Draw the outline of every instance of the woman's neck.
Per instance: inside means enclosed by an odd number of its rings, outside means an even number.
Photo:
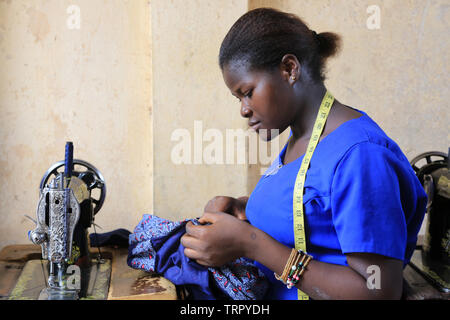
[[[310,138],[317,115],[320,106],[327,90],[323,84],[315,84],[310,86],[303,89],[303,97],[300,99],[303,101],[303,105],[298,108],[298,112],[296,114],[294,122],[290,126],[292,132],[292,136],[291,140],[296,141],[300,139],[305,139]]]

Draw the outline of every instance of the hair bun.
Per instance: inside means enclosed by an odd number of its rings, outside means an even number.
[[[341,47],[341,38],[337,34],[330,32],[326,32],[317,34],[314,30],[313,35],[318,44],[318,54],[324,58],[327,58],[333,56],[338,53]]]

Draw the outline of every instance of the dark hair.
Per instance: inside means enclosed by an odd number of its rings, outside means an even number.
[[[258,8],[248,12],[237,20],[226,35],[221,45],[219,56],[219,64],[221,69],[232,63],[242,63],[250,70],[268,70],[279,66],[282,58],[285,54],[294,54],[297,58],[306,68],[313,81],[319,81],[323,82],[325,78],[324,73],[326,59],[336,54],[340,47],[340,38],[336,33],[326,32],[317,34],[313,31],[295,14],[287,13],[271,8]]]

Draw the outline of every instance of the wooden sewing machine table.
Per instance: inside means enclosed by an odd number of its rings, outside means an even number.
[[[96,276],[96,289],[89,294],[88,299],[129,300],[177,300],[177,294],[175,286],[169,281],[163,277],[142,271],[130,268],[126,262],[128,252],[126,248],[101,247],[102,258],[106,261],[103,267],[101,264]],[[41,246],[30,244],[32,245],[12,245],[4,247],[0,252],[0,300],[17,299],[38,299],[40,291],[45,287],[45,278],[41,261]],[[98,253],[97,248],[91,248],[91,256],[96,258]],[[109,271],[102,275],[102,267]],[[33,271],[32,264],[36,265]],[[25,271],[30,273],[24,276]]]

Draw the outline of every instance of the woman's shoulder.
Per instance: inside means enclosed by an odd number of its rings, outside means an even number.
[[[384,152],[391,153],[402,162],[409,162],[396,142],[388,136],[382,128],[365,112],[357,109],[353,109],[362,115],[343,123],[326,138],[329,140],[326,144],[326,148],[322,150],[323,157],[338,162],[347,154],[360,146],[369,146],[369,148],[375,152]],[[368,157],[377,155],[374,154],[367,154]]]

